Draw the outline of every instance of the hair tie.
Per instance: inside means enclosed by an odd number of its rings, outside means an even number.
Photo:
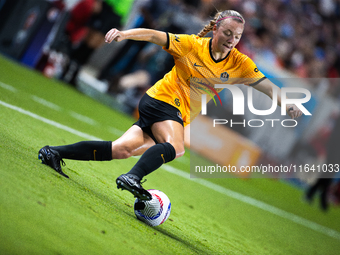
[[[229,18],[235,18],[239,20],[243,23],[243,19],[237,16],[228,16],[221,18],[217,20],[216,24],[220,22],[222,20]]]

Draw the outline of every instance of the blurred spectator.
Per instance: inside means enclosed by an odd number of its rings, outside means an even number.
[[[336,164],[339,168],[340,161],[339,157],[340,153],[340,132],[339,134],[340,126],[340,117],[339,115],[335,121],[331,134],[328,139],[326,150],[327,154],[325,163],[327,164],[327,168],[333,170],[328,172],[322,173],[320,177],[316,181],[316,182],[307,189],[305,198],[308,202],[312,202],[314,197],[319,190],[320,193],[320,206],[322,210],[327,211],[329,207],[329,195],[330,189],[333,179],[337,173],[336,170]]]
[[[86,34],[88,29],[87,25],[92,16],[96,15],[100,13],[102,9],[102,0],[82,0],[72,9],[70,13],[70,17],[67,23],[65,30],[70,42],[74,46],[80,43],[84,38]]]
[[[75,85],[75,79],[80,67],[85,64],[95,49],[101,47],[104,43],[104,37],[106,32],[112,27],[120,27],[121,18],[116,14],[114,12],[111,6],[101,0],[82,0],[74,7],[70,14],[70,18],[66,26],[66,34],[68,35],[70,43],[71,43],[70,48],[69,56],[71,60],[64,73],[62,79],[67,82]]]
[[[64,20],[60,25],[60,31],[58,36],[52,44],[52,48],[57,51],[69,55],[71,54],[73,50],[77,48],[84,39],[88,32],[88,25],[90,20],[92,16],[97,15],[101,12],[102,6],[102,0],[81,0],[69,11],[66,12],[63,19]]]

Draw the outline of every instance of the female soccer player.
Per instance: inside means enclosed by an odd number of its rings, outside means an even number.
[[[134,29],[123,31],[112,29],[106,34],[105,39],[107,43],[116,42],[129,39],[154,43],[161,46],[174,57],[175,67],[145,93],[139,104],[139,120],[118,139],[114,141],[85,141],[70,145],[60,146],[46,146],[39,150],[39,157],[43,163],[51,167],[63,176],[68,177],[61,169],[60,162],[64,163],[61,159],[88,160],[95,160],[99,161],[128,158],[132,156],[142,155],[137,163],[129,172],[118,177],[116,181],[118,188],[125,189],[141,200],[148,200],[152,197],[140,184],[141,179],[164,164],[184,154],[184,125],[190,124],[190,113],[193,118],[200,113],[200,104],[199,99],[204,91],[215,92],[212,84],[208,84],[204,78],[208,78],[219,83],[230,80],[230,84],[242,83],[251,86],[272,98],[274,87],[279,91],[278,87],[269,81],[257,68],[253,61],[245,55],[239,52],[235,47],[241,39],[245,23],[244,19],[238,12],[230,10],[217,13],[211,24],[206,25],[198,35],[173,34],[149,29]],[[303,113],[295,106],[291,105],[286,108],[292,118],[298,117]],[[208,39],[203,37],[212,29],[213,37]],[[278,94],[277,104],[281,106],[281,98]]]

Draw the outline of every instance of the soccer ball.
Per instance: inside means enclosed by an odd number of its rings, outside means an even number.
[[[167,220],[170,214],[171,208],[171,204],[169,198],[162,192],[158,190],[150,189],[148,191],[152,196],[152,200],[148,201],[143,201],[136,198],[134,205],[134,211],[137,218],[142,221],[151,226],[157,226],[161,224]]]

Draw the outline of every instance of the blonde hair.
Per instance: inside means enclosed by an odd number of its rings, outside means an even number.
[[[217,28],[220,24],[220,23],[223,19],[230,18],[240,23],[245,23],[245,21],[243,17],[239,12],[232,10],[224,10],[226,11],[216,13],[215,18],[209,21],[211,22],[207,25],[197,34],[199,37],[203,37],[213,29],[214,25],[217,25]]]

